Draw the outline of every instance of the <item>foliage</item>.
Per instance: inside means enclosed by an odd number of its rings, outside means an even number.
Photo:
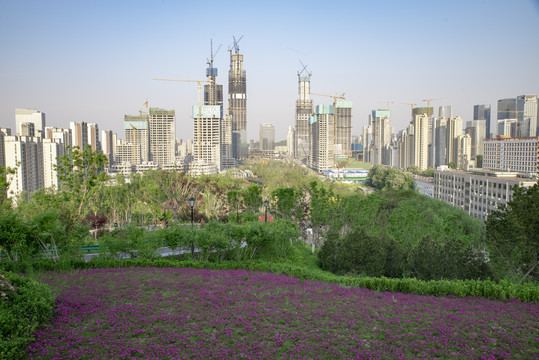
[[[307,208],[307,205],[305,199],[305,192],[301,189],[293,187],[281,187],[272,191],[271,196],[272,202],[274,205],[274,212],[284,219],[294,221],[297,225],[303,219]]]
[[[379,190],[394,191],[413,189],[413,180],[410,174],[404,172],[399,169],[391,167],[392,168],[387,168],[381,165],[374,165],[369,171],[369,176],[371,180],[371,184]]]
[[[0,209],[7,208],[11,206],[11,202],[7,192],[10,185],[11,176],[15,173],[16,169],[7,168],[0,166]]]
[[[34,340],[34,333],[38,327],[47,322],[51,317],[54,304],[54,296],[50,288],[46,285],[37,282],[29,278],[11,273],[6,273],[5,278],[12,284],[16,291],[9,293],[7,299],[0,299],[0,359],[18,359],[23,357],[26,348],[30,342]]]
[[[107,180],[107,176],[103,169],[107,162],[107,157],[102,153],[93,151],[88,147],[82,151],[77,147],[69,148],[67,153],[58,159],[58,164],[56,167],[58,173],[58,177],[62,182],[64,188],[70,195],[77,205],[77,213],[80,217],[86,204],[87,205],[92,198],[101,187],[103,183]]]
[[[539,182],[533,186],[528,188],[516,186],[513,189],[513,199],[506,204],[499,207],[499,211],[495,211],[490,214],[486,222],[487,242],[492,252],[498,271],[507,272],[522,277],[539,261]],[[539,281],[539,271],[536,270],[528,275]]]

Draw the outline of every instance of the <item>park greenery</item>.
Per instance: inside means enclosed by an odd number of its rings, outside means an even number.
[[[0,169],[0,267],[6,275],[3,287],[15,286],[6,298],[0,299],[4,318],[11,319],[18,316],[16,304],[26,301],[32,309],[41,309],[43,316],[37,319],[30,310],[23,329],[13,330],[9,322],[1,322],[3,335],[13,331],[12,342],[5,349],[20,349],[32,339],[31,333],[37,325],[47,320],[54,300],[48,292],[31,281],[20,280],[17,273],[28,275],[49,270],[60,272],[78,269],[128,267],[185,267],[219,269],[241,269],[273,272],[301,278],[375,290],[435,295],[480,296],[501,299],[511,298],[535,302],[539,301],[537,258],[538,251],[539,184],[529,189],[517,188],[513,200],[490,216],[487,222],[472,218],[462,211],[437,200],[420,195],[413,190],[412,168],[406,172],[374,165],[369,172],[370,186],[376,190],[367,194],[356,185],[327,182],[310,170],[292,161],[273,161],[265,164],[253,163],[244,166],[254,174],[251,178],[239,178],[234,170],[219,176],[191,177],[182,172],[157,170],[129,176],[117,175],[109,178],[102,170],[107,158],[87,150],[74,149],[61,159],[58,171],[63,181],[60,191],[44,189],[29,194],[24,193],[14,199],[7,197],[10,175],[15,169]],[[188,203],[190,197],[196,198],[193,210]],[[266,211],[274,220],[264,223]],[[160,257],[164,248],[172,256]],[[90,262],[82,258],[93,252]]]

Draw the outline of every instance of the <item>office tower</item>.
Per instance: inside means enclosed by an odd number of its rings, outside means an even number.
[[[78,147],[81,152],[88,146],[88,128],[86,122],[70,122],[70,127],[72,139],[71,141],[72,147]]]
[[[272,152],[275,148],[275,128],[273,124],[262,123],[261,125],[260,123],[260,142],[259,144],[260,150],[265,151],[271,150]]]
[[[16,124],[15,135],[22,135],[22,123],[30,123],[34,125],[35,136],[43,138],[44,137],[45,123],[45,113],[39,112],[41,111],[22,109],[15,109],[15,116]]]
[[[7,136],[11,136],[11,129],[5,128],[0,128],[0,166],[2,167],[6,167],[5,148],[5,137]]]
[[[126,143],[132,144],[135,148],[139,148],[139,150],[134,151],[134,154],[140,154],[140,156],[135,156],[136,161],[131,163],[134,165],[138,165],[143,162],[147,162],[151,160],[150,151],[150,135],[148,115],[146,114],[141,114],[139,115],[124,115],[124,125],[125,139]]]
[[[43,154],[42,139],[38,137],[14,136],[5,136],[4,141],[6,162],[6,166],[15,169],[15,173],[11,178],[11,182],[8,191],[8,197],[15,197],[23,191],[32,192],[43,187],[44,183],[43,174]]]
[[[43,187],[47,189],[51,189],[58,190],[60,187],[60,180],[58,177],[57,166],[61,164],[59,160],[65,153],[65,144],[59,139],[46,138],[42,140],[43,168]]]
[[[238,44],[241,39],[237,40],[234,37],[234,49],[230,51],[229,87],[228,91],[229,115],[231,116],[232,130],[232,149],[233,157],[237,159],[243,159],[247,157],[248,151],[247,136],[246,131],[247,127],[246,108],[246,73],[243,67],[243,55],[239,53],[239,48]]]
[[[539,170],[539,137],[513,138],[503,136],[499,136],[495,138],[486,140],[484,142],[483,168],[496,171],[505,171],[516,172],[526,174],[537,174]]]
[[[195,124],[194,131],[193,153],[196,164],[192,164],[200,168],[197,172],[203,174],[210,170],[213,173],[220,169],[221,159],[220,137],[221,131],[222,107],[217,105],[192,106],[192,115]]]
[[[336,149],[336,156],[350,158],[351,156],[351,133],[352,105],[352,101],[337,101],[336,104]]]
[[[505,98],[507,99],[502,99],[498,100],[497,111],[497,120],[509,119],[513,119],[516,118],[516,98]]]
[[[309,162],[311,168],[317,171],[329,170],[334,167],[335,159],[335,113],[333,105],[318,105],[316,108],[316,114],[312,116],[309,122],[310,153]]]
[[[538,106],[538,99],[537,95],[522,95],[517,97],[517,121],[518,137],[533,137],[537,136],[538,114],[539,109]]]
[[[295,117],[295,130],[296,136],[294,157],[300,159],[309,158],[309,119],[313,112],[313,104],[310,98],[310,85],[311,73],[304,68],[302,71],[298,73],[298,90],[299,98],[296,102]],[[306,76],[302,76],[304,71]]]
[[[372,140],[370,148],[371,154],[369,162],[374,165],[378,164],[382,164],[382,150],[385,146],[390,144],[391,140],[391,114],[389,110],[373,110],[370,120],[372,129]]]
[[[156,108],[149,108],[149,127],[150,155],[153,163],[159,166],[169,165],[174,163],[175,159],[175,111]]]
[[[489,105],[474,105],[474,109],[473,120],[475,121],[480,120],[484,120],[485,122],[485,138],[490,138],[494,135],[491,132],[491,106]]]
[[[293,158],[296,151],[296,132],[294,127],[289,125],[288,129],[287,138],[287,148],[288,156]]]
[[[88,143],[87,141],[88,147],[94,152],[102,152],[101,145],[99,138],[99,130],[98,125],[94,123],[89,123],[91,124],[87,124],[88,132],[87,130],[88,136]]]
[[[462,126],[462,118],[459,116],[453,117],[447,120],[446,127],[446,164],[452,163],[457,164],[458,160],[458,144],[457,140],[458,136],[463,135]]]
[[[421,170],[426,170],[428,166],[428,148],[429,118],[426,113],[421,115],[414,115],[410,125],[410,134],[413,135],[411,143],[411,165],[415,165]]]
[[[433,118],[432,122],[431,133],[431,144],[429,152],[430,155],[429,160],[429,166],[436,167],[441,165],[446,164],[446,127],[447,121],[452,115],[452,111],[451,106],[439,106],[439,112],[438,117]]]

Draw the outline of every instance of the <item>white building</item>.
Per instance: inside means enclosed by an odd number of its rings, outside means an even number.
[[[149,126],[150,130],[150,150],[153,163],[159,166],[174,163],[175,161],[175,111],[156,108],[150,108]]]
[[[221,165],[221,133],[222,107],[218,105],[204,105],[202,106],[193,106],[192,111],[192,116],[194,120],[194,133],[193,151],[194,161],[193,166],[196,166],[197,172],[209,169],[213,172],[213,166],[219,170]]]
[[[19,136],[23,135],[22,125],[25,123],[32,123],[35,131],[35,136],[43,138],[44,137],[45,123],[45,113],[36,110],[20,109],[15,109],[16,133],[15,135]]]
[[[8,189],[8,197],[14,197],[18,195],[23,191],[32,192],[44,186],[43,173],[43,164],[42,139],[37,137],[11,136],[4,136],[4,142],[6,161],[6,167],[16,169],[15,174],[10,177],[10,185]]]
[[[439,168],[435,171],[434,178],[434,198],[439,199],[455,207],[462,209],[470,215],[485,220],[492,211],[497,210],[498,206],[512,200],[513,196],[513,187],[516,185],[527,187],[533,186],[537,181],[523,178],[518,178],[516,172],[498,172],[480,169],[472,171],[450,170],[445,166]]]
[[[513,138],[502,136],[497,136],[496,138],[490,139],[485,139],[483,146],[483,168],[498,171],[510,171],[525,174],[537,174],[539,170],[539,147],[538,145],[539,137],[517,138]]]
[[[65,153],[65,144],[58,139],[49,139],[45,138],[47,139],[43,139],[42,145],[43,149],[43,186],[48,189],[58,190],[60,186],[60,182],[56,168],[59,164],[59,160]]]
[[[309,121],[310,149],[309,166],[316,171],[328,170],[334,167],[335,159],[335,142],[334,105],[318,105],[316,108],[316,114],[312,116]]]

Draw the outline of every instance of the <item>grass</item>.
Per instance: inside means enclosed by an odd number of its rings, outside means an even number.
[[[512,300],[501,301],[470,297],[442,296],[438,297],[367,290],[255,271],[176,268],[115,268],[79,270],[68,272],[43,272],[35,274],[39,280],[50,285],[58,293],[54,320],[36,333],[36,340],[28,348],[26,357],[43,359],[92,358],[132,359],[137,358],[242,358],[247,359],[272,358],[323,359],[346,358],[393,359],[404,358],[470,358],[525,359],[538,357],[539,305]]]

